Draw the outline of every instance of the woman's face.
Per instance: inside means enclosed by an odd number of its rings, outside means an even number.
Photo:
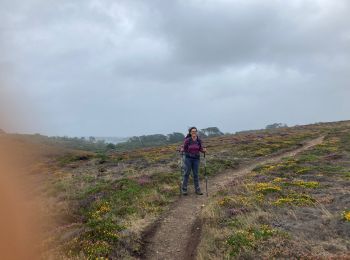
[[[191,135],[193,138],[197,136],[197,129],[193,128],[195,129],[192,129],[190,133],[191,133]]]

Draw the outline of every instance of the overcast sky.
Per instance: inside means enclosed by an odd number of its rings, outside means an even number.
[[[350,0],[213,0],[209,1],[123,0],[0,0],[0,75],[2,100],[7,95],[12,95],[12,102],[6,97],[7,106],[18,107],[18,117],[28,125],[13,124],[8,130],[12,131],[75,136],[127,136],[158,133],[185,132],[188,126],[194,125],[199,128],[217,126],[224,132],[233,132],[246,129],[264,128],[268,124],[280,122],[290,125],[350,119]],[[4,109],[4,99],[0,107]]]

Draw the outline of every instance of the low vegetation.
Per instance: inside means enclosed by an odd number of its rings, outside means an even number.
[[[330,130],[326,136],[323,143],[305,151],[293,158],[285,158],[279,163],[261,165],[257,167],[248,175],[243,177],[237,182],[224,188],[216,194],[202,214],[204,224],[201,242],[198,249],[198,259],[269,258],[296,258],[343,257],[347,255],[350,249],[350,212],[348,208],[350,198],[348,189],[350,182],[350,126],[339,126]]]
[[[266,256],[264,257],[313,256],[317,253],[310,250],[312,242],[320,242],[315,238],[304,245],[297,242],[295,238],[298,233],[307,240],[306,236],[321,227],[325,230],[336,230],[332,239],[340,243],[334,248],[327,239],[322,240],[322,251],[333,256],[349,246],[343,241],[349,238],[349,212],[347,191],[350,175],[350,136],[349,123],[345,121],[274,129],[267,129],[245,133],[219,135],[206,138],[203,142],[208,149],[207,160],[207,171],[209,178],[255,160],[280,153],[300,147],[304,142],[322,135],[326,135],[325,142],[295,158],[284,158],[280,163],[258,166],[247,176],[242,176],[237,183],[232,183],[217,193],[203,211],[203,238],[199,246],[198,255],[200,259],[249,257]],[[179,198],[178,194],[180,177],[180,156],[177,150],[181,142],[157,146],[146,147],[132,150],[102,149],[98,148],[55,145],[36,136],[5,135],[16,139],[19,143],[28,142],[40,144],[46,147],[62,147],[56,151],[45,148],[43,160],[36,160],[30,171],[41,176],[40,194],[45,200],[43,211],[50,223],[43,222],[46,226],[45,240],[41,246],[45,249],[44,258],[96,259],[111,258],[131,259],[141,257],[143,246],[142,236],[145,229],[150,225]],[[292,253],[288,248],[296,248]],[[205,171],[201,165],[201,174]],[[328,229],[324,227],[327,222]]]
[[[98,153],[86,160],[80,160],[77,156],[67,161],[59,170],[62,174],[53,178],[48,190],[52,197],[65,198],[69,203],[71,209],[65,218],[69,220],[58,232],[48,239],[47,247],[52,249],[47,254],[59,254],[63,252],[69,252],[69,257],[83,255],[88,258],[105,257],[122,258],[126,257],[137,258],[142,252],[142,232],[145,228],[156,220],[159,215],[178,199],[178,195],[180,176],[180,156],[176,151],[180,143],[157,147],[150,147],[129,151],[120,152],[113,150]],[[304,141],[318,136],[330,129],[330,125],[315,125],[315,126],[295,128],[284,128],[278,131],[263,130],[256,133],[229,135],[224,135],[208,138],[204,141],[209,151],[207,159],[207,172],[210,177],[226,170],[234,169],[241,165],[255,159],[299,147]],[[256,199],[269,193],[269,185],[272,189],[281,186],[274,184],[262,184],[261,191],[257,190]],[[265,226],[258,225],[255,230],[265,230]],[[300,184],[295,183],[296,187],[310,183]],[[76,224],[71,226],[72,218]],[[258,231],[251,232],[258,235]],[[67,233],[74,235],[67,237]],[[257,237],[255,243],[261,239]],[[203,172],[203,164],[200,171]]]

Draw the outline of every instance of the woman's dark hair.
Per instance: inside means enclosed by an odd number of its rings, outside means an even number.
[[[186,137],[186,138],[191,137],[191,131],[194,129],[196,129],[196,131],[198,131],[197,128],[195,127],[190,127],[188,131],[188,133]]]

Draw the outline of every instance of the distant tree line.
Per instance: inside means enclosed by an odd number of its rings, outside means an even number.
[[[281,128],[288,127],[287,124],[278,123],[274,123],[274,124],[267,125],[265,129],[272,129]]]
[[[30,142],[40,143],[42,144],[55,145],[60,146],[65,148],[81,150],[97,152],[101,151],[101,152],[105,151],[110,148],[104,140],[100,140],[96,141],[94,137],[87,138],[83,137],[53,136],[51,137],[43,135],[37,133],[33,135],[27,134],[8,134],[14,137],[18,136]]]
[[[224,135],[224,133],[220,131],[218,127],[209,127],[207,128],[206,128],[199,130],[199,136],[206,138],[207,137],[214,137]]]
[[[119,151],[135,149],[145,147],[150,147],[166,145],[181,142],[184,140],[185,136],[183,133],[175,132],[165,135],[161,134],[157,134],[137,136],[130,137],[127,141],[116,144],[111,143],[107,143],[103,140],[98,140],[94,136],[86,137],[79,137],[57,136],[53,136],[51,137],[39,134],[38,133],[33,135],[25,134],[10,134],[13,136],[19,136],[28,140],[28,141],[61,146],[66,148],[73,149],[90,151],[99,152],[105,152],[109,150],[115,150]],[[211,137],[225,135],[216,127],[210,127],[198,130],[201,138]],[[0,134],[6,133],[0,129]]]
[[[125,142],[120,143],[116,144],[114,148],[117,150],[134,149],[144,147],[160,146],[163,145],[171,144],[183,141],[185,137],[184,133],[175,132],[166,135],[160,134],[146,135],[138,136],[134,136],[130,138]],[[225,135],[219,129],[218,127],[209,127],[202,129],[198,130],[198,133],[201,138],[205,138],[218,136]]]
[[[273,123],[268,125],[263,129],[244,130],[235,132],[237,134],[243,133],[241,134],[255,133],[262,132],[260,131],[272,130],[280,128],[288,127],[287,124],[279,123]]]

